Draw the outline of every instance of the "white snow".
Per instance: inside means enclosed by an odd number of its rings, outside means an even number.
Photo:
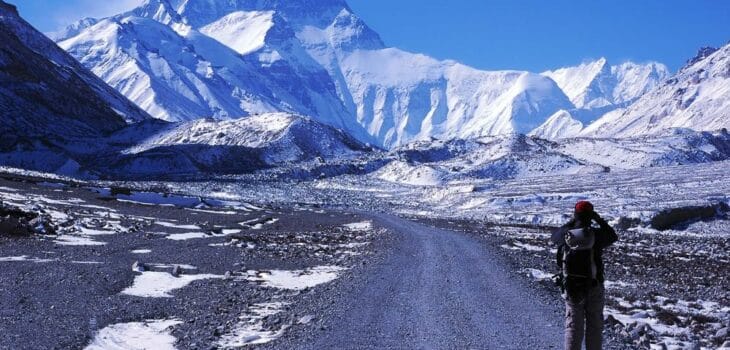
[[[191,240],[189,239],[207,238],[214,237],[213,235],[209,235],[203,232],[188,232],[186,233],[180,233],[167,235],[166,238],[171,240],[178,241]]]
[[[131,253],[134,254],[147,254],[152,253],[152,250],[148,249],[139,249],[135,250],[132,250]]]
[[[346,269],[342,267],[334,266],[320,266],[302,270],[293,270],[289,271],[285,270],[256,271],[252,270],[247,272],[246,280],[257,283],[265,287],[292,290],[301,290],[314,287],[318,285],[330,282],[336,279],[340,273]]]
[[[529,269],[525,269],[526,273],[531,277],[537,280],[548,280],[552,278],[553,274],[548,273],[541,270],[532,268],[527,268]]]
[[[240,316],[239,322],[230,332],[223,335],[217,343],[217,345],[223,348],[236,348],[254,344],[263,344],[271,341],[281,336],[288,326],[284,326],[278,330],[266,330],[263,326],[263,318],[280,313],[284,307],[289,303],[277,302],[269,302],[267,303],[259,303],[251,305],[247,311],[247,313]]]
[[[114,324],[106,327],[100,330],[89,345],[84,348],[84,350],[171,350],[176,349],[174,345],[176,341],[175,337],[171,335],[170,328],[182,323],[182,321],[174,319],[168,320],[149,320],[142,322],[135,322]]]
[[[66,235],[59,235],[54,241],[57,245],[72,246],[94,246],[105,245],[107,242],[99,242],[88,236]]]
[[[584,127],[583,123],[573,118],[569,112],[564,110],[560,110],[547,119],[543,124],[529,133],[529,135],[541,138],[554,140],[578,136]]]
[[[148,271],[144,271],[136,275],[133,284],[129,287],[123,290],[121,294],[133,296],[159,298],[163,297],[168,298],[173,297],[172,291],[183,288],[195,281],[209,279],[220,279],[224,276],[209,274],[197,274],[193,275],[187,274],[183,274],[176,278],[168,272]]]
[[[543,251],[547,248],[524,243],[518,242],[511,242],[511,246],[507,244],[500,246],[507,249],[516,250],[538,251]]]
[[[264,47],[267,33],[273,26],[273,11],[237,11],[223,17],[217,21],[205,26],[200,29],[200,32],[215,39],[243,55],[256,51]]]
[[[367,231],[372,229],[372,221],[363,221],[361,222],[351,223],[343,225],[346,228],[351,231]]]
[[[161,226],[171,228],[189,230],[200,230],[201,228],[200,226],[192,224],[178,224],[170,222],[164,221],[155,221],[155,224]]]
[[[0,262],[24,262],[45,263],[57,261],[59,261],[56,259],[50,259],[36,258],[30,257],[26,255],[21,256],[0,257]]]

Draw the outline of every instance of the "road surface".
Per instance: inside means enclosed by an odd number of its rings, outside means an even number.
[[[495,250],[477,239],[466,234],[436,228],[388,215],[378,214],[373,217],[376,223],[387,228],[395,235],[394,244],[381,263],[376,263],[361,276],[355,277],[359,286],[350,290],[332,307],[333,311],[322,319],[321,326],[307,335],[293,334],[269,345],[273,348],[321,349],[557,349],[562,347],[562,316],[554,303],[550,304],[531,286],[507,267]]]

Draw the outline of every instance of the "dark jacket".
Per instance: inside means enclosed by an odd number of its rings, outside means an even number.
[[[619,239],[614,229],[602,218],[597,217],[593,219],[599,226],[599,228],[593,228],[596,235],[594,246],[594,257],[597,270],[597,278],[599,282],[604,283],[604,269],[602,257],[603,249],[611,245]],[[575,218],[553,232],[550,240],[559,247],[559,253],[565,244],[565,236],[569,230],[589,226],[591,225],[591,219],[581,219]]]

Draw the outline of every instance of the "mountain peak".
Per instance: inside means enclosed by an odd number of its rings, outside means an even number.
[[[357,49],[380,49],[384,47],[384,43],[378,34],[366,25],[364,21],[347,8],[343,8],[331,24],[328,29],[330,39],[333,45],[343,50],[350,51]]]
[[[168,0],[145,0],[143,4],[142,4],[125,15],[132,15],[140,17],[144,17],[153,19],[165,24],[168,24],[176,22],[181,22],[181,18],[180,16]]]

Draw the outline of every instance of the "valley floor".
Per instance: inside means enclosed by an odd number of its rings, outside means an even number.
[[[212,188],[208,193],[217,199],[131,191],[99,185],[51,183],[42,178],[8,175],[0,181],[0,196],[4,203],[44,213],[60,226],[58,234],[20,237],[0,236],[0,333],[5,334],[0,349],[71,348],[100,349],[154,344],[156,349],[200,349],[257,346],[268,349],[457,348],[494,349],[561,348],[563,301],[547,278],[555,270],[553,253],[547,243],[547,231],[533,226],[492,225],[483,220],[411,218],[384,213],[392,208],[366,211],[323,209],[318,204],[262,204],[228,198]],[[657,234],[634,230],[620,233],[621,241],[607,253],[607,349],[625,349],[639,343],[658,349],[718,348],[724,339],[716,337],[730,325],[730,293],[727,286],[730,256],[726,235]],[[260,192],[261,203],[283,196],[273,186],[270,193]],[[727,229],[727,221],[702,223],[716,233]],[[195,192],[202,184],[175,185]],[[219,189],[227,184],[208,185]]]

